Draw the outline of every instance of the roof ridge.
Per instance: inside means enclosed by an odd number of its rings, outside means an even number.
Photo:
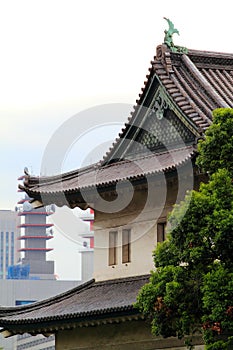
[[[213,99],[217,101],[222,108],[228,108],[230,107],[222,98],[217,92],[210,84],[197,68],[188,56],[189,55],[183,54],[181,57],[181,59],[186,66],[195,77],[201,85],[209,94]]]
[[[150,274],[145,274],[147,275],[131,276],[125,277],[114,279],[100,281],[96,281],[93,286],[93,287],[97,287],[99,286],[109,284],[107,285],[113,284],[124,283],[139,280],[147,279],[152,275]]]
[[[137,97],[136,102],[132,107],[132,110],[129,115],[126,122],[125,122],[117,136],[109,148],[105,153],[100,161],[100,164],[103,165],[107,163],[111,158],[112,153],[124,134],[125,130],[132,125],[131,123],[134,117],[137,115],[138,109],[142,106],[141,101],[143,94],[144,94],[150,79],[153,77],[153,65],[155,62],[156,56],[154,56],[152,61],[151,59],[150,61],[150,65],[144,81],[143,87],[141,87],[141,91],[138,95],[138,99]]]
[[[233,59],[233,53],[228,53],[216,51],[204,50],[188,49],[188,56],[199,56],[212,57],[222,59],[223,57],[226,58]]]
[[[42,184],[43,186],[43,183],[45,180],[47,185],[48,181],[53,181],[53,182],[57,180],[58,181],[67,177],[74,176],[78,174],[82,174],[89,171],[89,170],[94,168],[99,165],[99,161],[94,163],[93,163],[84,167],[66,172],[65,173],[47,176],[31,176],[29,175],[25,176],[25,179],[24,184],[27,184],[31,180],[32,183],[34,180],[34,184]],[[19,187],[21,186],[22,188],[22,185],[19,185]]]

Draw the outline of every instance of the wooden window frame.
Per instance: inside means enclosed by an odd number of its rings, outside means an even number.
[[[165,229],[167,223],[165,221],[163,222],[158,222],[157,225],[157,240],[158,244],[160,242],[164,242],[166,238],[166,234]]]
[[[131,260],[131,229],[123,229],[122,232],[122,263],[129,263]]]
[[[109,262],[108,260],[109,266],[117,265],[117,250],[118,232],[116,231],[110,231],[109,234]]]

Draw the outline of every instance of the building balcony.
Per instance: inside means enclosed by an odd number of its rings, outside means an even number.
[[[94,231],[90,231],[90,232],[83,233],[79,233],[79,236],[83,238],[90,238],[94,237]]]
[[[42,211],[40,213],[39,211],[37,212],[31,211],[25,212],[27,211],[21,211],[23,212],[18,212],[18,216],[34,215],[40,215],[45,216],[43,215],[48,216],[53,214],[53,212]]]
[[[35,227],[43,227],[48,228],[54,226],[53,224],[34,224],[24,223],[16,227],[20,228]]]
[[[53,250],[53,248],[22,248],[18,249],[18,252],[35,251],[39,251],[48,252]]]

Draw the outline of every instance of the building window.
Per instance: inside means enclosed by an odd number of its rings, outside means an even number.
[[[16,306],[23,305],[31,304],[32,303],[36,302],[36,300],[16,300],[15,303]]]
[[[126,263],[130,262],[130,255],[131,243],[130,245],[131,237],[131,230],[129,229],[125,229],[123,230],[122,231],[122,263]]]
[[[118,235],[117,231],[111,231],[113,232],[109,232],[109,265],[116,265],[117,263],[117,235]]]
[[[6,245],[8,248],[9,244],[9,232],[6,232]]]
[[[159,222],[161,223],[157,223],[157,242],[162,242],[166,239],[165,234],[165,232],[166,222]]]
[[[11,249],[10,247],[11,251],[11,265],[15,264],[14,263],[14,232],[11,232]]]
[[[4,245],[3,238],[4,240],[3,235],[4,235],[2,231],[1,233],[0,246],[0,253],[1,265],[1,269],[3,269],[3,259],[4,249]]]

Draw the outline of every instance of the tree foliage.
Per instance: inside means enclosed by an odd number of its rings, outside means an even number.
[[[225,109],[216,109],[213,113],[213,123],[207,130],[205,134],[205,139],[199,142],[198,148],[199,156],[197,160],[197,164],[205,171],[211,174],[222,168],[228,169],[233,178],[233,122],[232,109],[227,108]]]
[[[206,138],[199,144],[199,155],[197,163],[205,171],[209,171],[211,180],[206,184],[201,184],[199,191],[192,191],[187,194],[184,201],[175,206],[169,218],[169,226],[168,239],[157,246],[153,254],[156,269],[152,273],[150,282],[141,289],[136,305],[141,311],[151,319],[152,331],[155,335],[182,337],[188,336],[188,347],[192,348],[191,342],[192,334],[201,329],[206,346],[206,350],[220,350],[232,348],[231,338],[233,334],[233,200],[233,188],[232,184],[233,170],[233,109],[219,109],[214,112],[213,123],[206,132]]]

